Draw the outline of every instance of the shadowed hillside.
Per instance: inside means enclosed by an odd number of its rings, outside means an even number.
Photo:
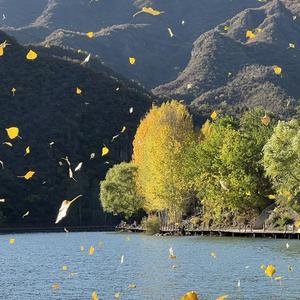
[[[0,31],[0,41],[7,40],[10,45],[4,49],[4,54],[1,58],[0,70],[3,75],[0,80],[1,113],[0,126],[0,159],[4,164],[4,169],[0,170],[0,198],[7,200],[0,205],[3,213],[0,220],[10,224],[52,224],[62,200],[71,199],[79,194],[85,195],[72,209],[68,222],[75,224],[98,224],[105,221],[100,215],[98,196],[98,183],[112,163],[129,159],[131,152],[131,141],[139,121],[149,107],[151,99],[147,93],[135,84],[123,79],[102,65],[98,59],[92,59],[88,64],[80,65],[87,53],[77,53],[58,48],[46,48],[36,47],[32,49],[38,53],[38,58],[32,62],[26,59],[27,49],[5,34]],[[20,129],[20,138],[9,140],[5,129],[15,126]],[[30,181],[16,177],[26,174],[30,170],[37,172]],[[76,181],[69,178],[69,166],[63,158],[68,156]],[[108,155],[102,158],[101,151],[104,144],[111,150]],[[124,125],[126,129],[115,142],[111,142],[112,137],[120,132]],[[75,167],[83,161],[82,169],[78,172],[74,172]],[[29,145],[31,150],[29,155],[24,156],[25,150]],[[27,210],[30,214],[25,220],[21,217]],[[76,87],[81,88],[82,94],[76,94]],[[2,143],[10,141],[14,147]],[[92,153],[95,153],[95,159],[90,159]],[[15,95],[10,91],[15,87]],[[133,106],[133,113],[128,112]]]

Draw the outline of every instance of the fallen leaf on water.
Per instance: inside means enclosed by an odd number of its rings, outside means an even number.
[[[22,218],[24,218],[30,214],[30,212],[28,211],[24,214],[23,214]]]
[[[60,285],[56,283],[52,285],[52,289],[59,289],[60,287]]]
[[[142,10],[134,14],[133,17],[134,17],[141,13],[147,13],[151,15],[156,16],[161,14],[164,13],[164,12],[156,10],[150,7],[143,7]]]
[[[217,119],[218,115],[216,111],[213,111],[210,116],[213,121]]]
[[[272,265],[268,265],[266,269],[265,270],[265,274],[270,277],[272,277],[276,272],[276,268]]]
[[[215,299],[218,300],[223,300],[229,297],[229,295],[223,295],[217,298]]]
[[[277,75],[281,75],[282,73],[282,68],[278,66],[274,66],[273,69],[275,74]]]
[[[9,241],[9,244],[12,245],[15,243],[15,239],[13,238],[12,237]]]
[[[134,284],[129,284],[128,288],[133,288],[131,289],[138,287]]]
[[[215,252],[211,252],[210,254],[213,258],[217,258],[217,254]]]
[[[129,57],[129,62],[132,66],[133,65],[137,62],[136,61],[135,57]]]
[[[91,257],[94,253],[95,249],[92,245],[89,249],[89,254]]]
[[[191,291],[187,293],[182,297],[181,298],[180,300],[198,300],[199,298],[198,299],[198,295],[195,291]]]
[[[65,264],[62,268],[63,271],[67,271],[68,269],[68,268]]]
[[[119,299],[121,294],[119,293],[121,292],[116,292],[114,295],[115,300],[116,299]]]
[[[82,90],[78,87],[76,89],[76,93],[77,95],[81,95],[82,94]]]
[[[93,38],[94,36],[94,32],[87,32],[86,34],[88,38]]]
[[[30,146],[26,147],[24,156],[31,154],[30,153]]]
[[[24,178],[25,180],[29,180],[30,179],[34,176],[35,172],[36,171],[29,171],[23,176],[16,176],[19,178]]]
[[[10,142],[3,142],[2,144],[6,145],[10,147],[13,147],[13,144]]]
[[[6,130],[7,134],[10,139],[14,139],[18,137],[19,135],[19,128],[17,127],[9,127],[11,128],[6,128]]]
[[[109,150],[105,145],[102,149],[102,157],[108,154],[109,152]]]
[[[256,35],[250,30],[249,29],[246,33],[246,37],[250,39],[252,39],[256,37]]]

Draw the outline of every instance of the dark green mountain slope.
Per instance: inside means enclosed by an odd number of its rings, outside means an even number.
[[[1,220],[8,224],[53,224],[58,209],[63,199],[70,199],[79,194],[85,195],[74,205],[65,224],[97,224],[105,222],[100,213],[98,195],[98,183],[112,163],[129,159],[131,150],[131,141],[140,118],[149,107],[151,99],[148,94],[136,85],[119,77],[101,64],[100,60],[92,59],[88,65],[83,66],[78,64],[87,56],[58,48],[33,48],[40,55],[33,62],[25,59],[28,49],[21,46],[4,33],[0,31],[0,41],[7,40],[11,45],[6,47],[4,56],[0,57],[0,71],[2,75],[0,79],[0,159],[4,164],[4,169],[0,171],[0,198],[6,199],[6,203],[1,203]],[[20,127],[20,137],[12,141],[13,147],[1,143],[9,141],[5,129],[12,126]],[[71,163],[73,172],[79,162],[83,162],[82,170],[74,173],[76,182],[68,177],[68,166],[62,158],[68,156]],[[29,169],[36,172],[32,179],[27,181],[16,176],[24,175]],[[119,132],[124,125],[128,129],[111,144],[111,138]],[[102,159],[101,150],[104,144],[109,147],[110,153]],[[29,145],[32,153],[24,157],[25,149]],[[31,214],[23,220],[21,216],[28,210]],[[78,86],[82,91],[82,95],[76,95],[75,90]],[[15,97],[11,92],[12,87],[16,88]],[[130,106],[134,108],[134,114],[129,113]],[[95,153],[95,159],[90,160],[91,153]]]
[[[293,114],[298,105],[298,101],[300,94],[300,88],[299,84],[300,78],[300,20],[293,18],[293,14],[282,2],[275,0],[260,8],[246,10],[227,22],[208,32],[199,37],[194,44],[191,58],[186,68],[175,81],[154,89],[155,95],[184,99],[190,103],[194,109],[201,113],[207,114],[216,109],[238,111],[246,107],[260,106],[284,116]],[[257,37],[250,39],[246,38],[247,29],[254,31]],[[282,76],[276,75],[273,69],[276,65],[282,67]],[[289,47],[291,43],[295,45],[296,49]],[[225,31],[224,26],[229,26],[229,30]]]

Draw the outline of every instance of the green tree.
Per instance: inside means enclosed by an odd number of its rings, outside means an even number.
[[[223,117],[210,124],[210,128],[206,122],[202,129],[200,141],[189,148],[186,158],[186,167],[187,177],[191,178],[190,182],[202,204],[204,220],[209,221],[213,220],[219,223],[230,222],[238,219],[247,221],[253,218],[262,209],[268,204],[268,200],[264,195],[270,193],[271,187],[270,182],[264,177],[264,170],[260,162],[262,155],[262,150],[264,145],[272,133],[272,124],[267,125],[262,124],[261,119],[264,114],[263,110],[257,109],[256,110],[248,112],[242,117],[240,124],[230,117]]]
[[[264,149],[263,163],[266,171],[267,176],[271,178],[279,196],[278,196],[277,200],[282,204],[290,206],[300,212],[299,198],[300,194],[300,128],[298,120],[292,120],[288,122],[280,121],[276,127],[273,134],[265,146]]]
[[[136,186],[135,178],[137,173],[137,166],[131,163],[123,162],[119,164],[114,166],[107,172],[105,180],[100,182],[100,200],[105,211],[115,214],[122,214],[126,218],[128,218],[135,214],[143,205],[143,198],[138,192]]]

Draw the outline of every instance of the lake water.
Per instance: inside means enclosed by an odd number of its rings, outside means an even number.
[[[91,299],[91,294],[95,290],[101,300],[114,299],[115,292],[120,292],[120,299],[135,300],[151,299],[156,300],[179,300],[184,293],[191,290],[197,291],[202,299],[212,299],[228,293],[230,299],[300,299],[300,242],[295,240],[288,241],[291,248],[286,248],[286,240],[233,238],[183,237],[152,237],[138,234],[102,233],[48,233],[46,234],[20,234],[0,236],[0,255],[1,259],[0,270],[0,299],[21,300],[45,299],[82,300]],[[259,268],[261,264],[274,264],[277,269],[277,276],[283,277],[281,282],[272,280],[264,275],[264,271]],[[173,247],[177,260],[172,260],[168,258],[168,248]],[[92,257],[88,255],[89,246],[95,246],[95,251]],[[60,289],[54,290],[51,286],[56,283],[60,285]],[[9,245],[9,238],[15,238],[15,244]],[[135,290],[128,288],[129,284],[136,284]],[[217,258],[211,257],[210,252],[216,252]],[[120,258],[124,254],[124,263],[120,265]],[[293,266],[293,272],[288,272],[288,266]],[[85,248],[84,253],[80,250],[81,245]],[[239,279],[242,286],[236,287]],[[62,266],[67,266],[68,270],[64,271]],[[173,265],[178,266],[174,270]]]

